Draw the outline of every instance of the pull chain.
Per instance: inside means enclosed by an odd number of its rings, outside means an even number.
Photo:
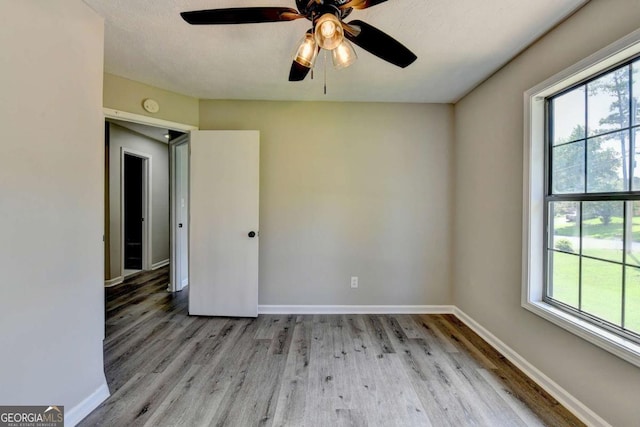
[[[324,95],[328,94],[327,93],[327,54],[325,49],[324,52]]]

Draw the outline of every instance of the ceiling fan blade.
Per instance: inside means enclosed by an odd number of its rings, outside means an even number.
[[[302,65],[295,61],[293,61],[290,71],[289,77],[289,81],[301,81],[305,79],[311,68],[306,67]]]
[[[348,23],[345,27],[345,37],[355,44],[384,60],[400,67],[405,68],[416,60],[417,56],[407,48],[399,42],[380,30],[360,20],[355,20]]]
[[[304,18],[304,16],[299,14],[295,9],[283,7],[249,7],[245,8],[239,8],[217,9],[181,12],[181,16],[186,22],[193,25],[211,25],[242,24],[270,22],[289,21]]]
[[[338,7],[343,10],[349,8],[358,9],[365,9],[387,1],[388,0],[351,0],[346,3]]]

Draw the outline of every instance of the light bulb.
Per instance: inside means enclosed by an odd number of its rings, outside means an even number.
[[[342,25],[338,17],[330,13],[326,13],[314,22],[315,27],[315,31],[314,33],[317,44],[322,48],[328,50],[332,50],[342,43],[344,36]]]
[[[336,31],[336,26],[334,22],[330,21],[324,21],[321,26],[321,30],[322,36],[326,38],[330,38],[333,37]]]

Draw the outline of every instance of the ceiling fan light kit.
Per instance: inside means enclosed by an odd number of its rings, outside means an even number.
[[[300,42],[295,55],[294,56],[294,61],[306,68],[313,68],[318,51],[316,41],[314,36],[311,32],[307,32]]]
[[[188,23],[194,25],[218,25],[289,21],[305,18],[312,22],[312,27],[304,36],[295,53],[289,75],[289,81],[303,81],[315,64],[319,48],[331,51],[334,68],[339,69],[347,67],[355,62],[357,55],[351,43],[356,45],[383,60],[400,67],[405,68],[417,59],[416,55],[399,42],[380,30],[364,22],[357,20],[346,23],[342,21],[355,9],[365,9],[387,1],[388,0],[296,0],[297,10],[284,7],[256,7],[217,9],[182,12],[181,16]]]
[[[333,50],[341,44],[344,38],[344,31],[341,22],[336,16],[330,13],[326,13],[319,18],[314,24],[315,30],[315,37],[316,41],[321,48],[328,50]]]
[[[332,58],[334,67],[339,70],[347,67],[353,64],[357,59],[357,55],[355,50],[352,45],[349,41],[345,40],[332,51]]]

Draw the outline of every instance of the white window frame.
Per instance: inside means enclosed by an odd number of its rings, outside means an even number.
[[[613,333],[597,325],[551,305],[543,301],[544,291],[544,236],[546,225],[544,221],[545,173],[545,98],[592,76],[640,53],[640,29],[632,33],[526,91],[524,95],[524,125],[523,194],[523,248],[522,307],[608,351],[633,364],[640,367],[640,344]]]

